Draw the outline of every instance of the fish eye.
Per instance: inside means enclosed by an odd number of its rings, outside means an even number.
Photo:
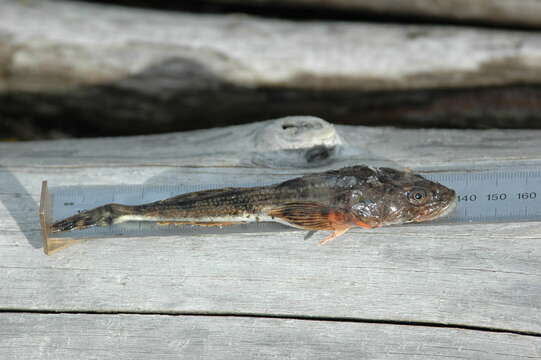
[[[429,199],[429,194],[422,188],[412,188],[407,194],[408,200],[414,205],[421,205],[426,203]]]

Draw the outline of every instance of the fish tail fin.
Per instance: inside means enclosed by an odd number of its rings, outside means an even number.
[[[109,226],[118,221],[119,217],[128,213],[129,206],[117,204],[108,204],[90,210],[86,210],[67,218],[63,219],[52,224],[51,229],[52,233],[74,230],[80,230],[95,226]]]

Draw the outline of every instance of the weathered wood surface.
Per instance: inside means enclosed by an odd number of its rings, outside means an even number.
[[[123,8],[58,0],[45,0],[27,3],[16,0],[5,0],[0,3],[0,81],[0,90],[35,90],[70,89],[76,85],[88,85],[121,81],[126,88],[139,88],[142,93],[179,85],[177,80],[160,77],[151,82],[144,72],[178,71],[180,75],[190,61],[200,72],[228,83],[247,86],[272,86],[330,88],[350,88],[367,90],[459,87],[541,82],[541,38],[538,33],[491,30],[463,27],[415,26],[342,22],[297,22],[258,18],[244,15],[198,15]]]
[[[539,128],[541,108],[541,37],[538,32],[531,32],[430,25],[374,24],[337,21],[287,21],[243,15],[212,15],[145,10],[59,0],[22,1],[5,0],[0,2],[0,116],[6,124],[0,123],[0,130],[20,138],[32,138],[51,126],[77,136],[95,136],[101,134],[125,134],[127,128],[133,134],[204,128],[248,122],[293,114],[315,114],[336,122],[351,124],[385,124],[448,127],[512,127]],[[523,0],[520,6],[512,2],[513,9],[526,6]]]
[[[270,7],[283,6],[336,10],[357,11],[361,13],[369,11],[379,15],[423,16],[440,19],[449,19],[471,21],[480,21],[485,23],[519,25],[524,25],[537,27],[541,26],[541,1],[537,0],[510,1],[504,0],[447,0],[443,1],[421,0],[308,0],[209,0],[218,3],[242,4],[248,6],[266,6]]]
[[[6,311],[28,311],[113,312],[167,314],[222,314],[330,318],[339,320],[328,325],[330,333],[341,327],[340,319],[369,320],[401,324],[388,326],[389,336],[398,338],[408,323],[475,327],[466,337],[489,354],[495,349],[485,341],[499,343],[501,334],[488,333],[482,329],[495,329],[522,334],[512,338],[526,344],[524,353],[533,358],[540,357],[541,313],[541,223],[446,226],[409,226],[384,228],[371,231],[352,231],[327,246],[316,246],[318,238],[303,241],[304,232],[224,234],[203,236],[91,240],[48,257],[42,254],[37,211],[41,180],[47,179],[51,186],[72,185],[168,183],[231,184],[277,181],[304,173],[362,162],[385,163],[386,159],[407,167],[428,169],[486,167],[539,163],[541,151],[540,131],[502,131],[405,130],[338,126],[336,133],[323,123],[304,118],[187,133],[127,138],[18,143],[0,143],[0,303],[0,309]],[[409,335],[418,348],[418,358],[433,358],[433,351],[426,347],[426,338],[415,330]],[[319,151],[328,151],[327,157],[307,163],[307,149],[292,149],[297,142],[308,146],[321,145]],[[430,329],[447,338],[446,343],[464,330]],[[210,347],[224,341],[219,332],[202,343]],[[343,348],[343,342],[332,343],[330,352]],[[381,352],[380,358],[398,358],[391,353]],[[365,324],[367,331],[380,325]],[[13,319],[13,315],[4,314],[0,319]],[[279,330],[267,330],[280,337]],[[464,358],[480,358],[469,353]],[[83,322],[87,315],[79,314]]]
[[[7,314],[0,316],[0,347],[3,359],[147,359],[151,358],[170,359],[253,359],[277,358],[282,359],[431,359],[441,358],[501,360],[516,359],[538,359],[541,355],[541,340],[514,334],[498,333],[481,333],[477,331],[416,326],[400,326],[384,324],[348,323],[308,320],[193,316],[116,315],[30,314]]]
[[[329,166],[335,167],[358,162],[390,160],[403,166],[414,168],[455,168],[476,166],[483,167],[529,163],[539,161],[541,143],[538,130],[478,130],[396,129],[384,127],[368,127],[338,126],[337,133],[330,124],[313,117],[287,117],[275,122],[265,122],[207,130],[151,136],[106,138],[98,140],[82,139],[20,143],[0,143],[0,153],[2,165],[10,167],[42,166],[46,169],[51,166],[66,170],[65,177],[69,169],[115,167],[128,167],[136,171],[148,171],[159,174],[162,181],[175,182],[177,174],[169,174],[179,167],[224,168],[221,172],[245,172],[253,176],[296,175],[305,172],[305,168]],[[309,150],[318,144],[329,148],[327,158],[310,162]],[[129,181],[120,172],[117,178],[111,178],[113,182]],[[170,171],[151,171],[150,166],[160,166]],[[233,176],[226,181],[244,181]],[[296,148],[300,151],[290,151]]]

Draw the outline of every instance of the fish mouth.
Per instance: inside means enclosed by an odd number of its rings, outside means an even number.
[[[458,200],[454,199],[453,200],[440,210],[439,213],[437,213],[435,217],[442,217],[447,216],[454,212],[456,209],[457,205],[457,201]]]
[[[436,211],[430,213],[420,217],[415,220],[417,222],[421,222],[425,221],[434,220],[438,218],[444,217],[449,215],[455,211],[457,206],[457,202],[456,198],[453,198],[452,200],[447,203],[444,207],[442,207]]]
[[[439,198],[446,206],[441,207],[433,213],[428,215],[426,220],[432,220],[450,215],[456,209],[457,205],[457,200],[456,193],[453,189],[445,188],[439,192]]]

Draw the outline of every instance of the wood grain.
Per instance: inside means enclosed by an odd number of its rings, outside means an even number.
[[[468,330],[380,324],[352,323],[341,323],[326,321],[229,317],[189,316],[117,315],[31,314],[0,314],[0,347],[4,359],[125,359],[145,359],[158,357],[162,359],[266,359],[274,358],[287,359],[432,359],[439,358],[492,360],[541,359],[541,338],[502,333],[490,333]]]

